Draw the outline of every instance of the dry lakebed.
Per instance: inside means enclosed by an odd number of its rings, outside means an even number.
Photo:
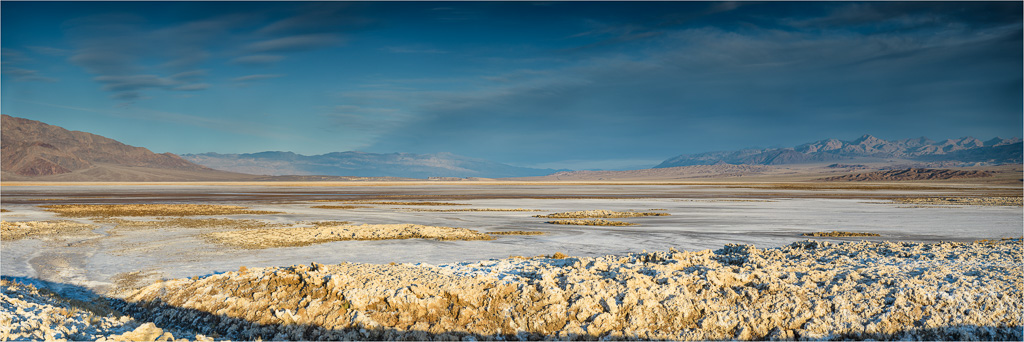
[[[1024,296],[1024,247],[1020,238],[1024,219],[1018,190],[945,187],[883,187],[875,189],[752,186],[588,184],[322,186],[314,183],[269,185],[3,185],[0,270],[0,340],[411,340],[765,340],[813,339],[1021,340]]]

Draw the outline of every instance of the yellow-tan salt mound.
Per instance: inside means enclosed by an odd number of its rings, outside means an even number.
[[[236,247],[250,249],[258,249],[280,247],[296,247],[336,241],[357,240],[431,239],[440,241],[453,240],[493,240],[492,236],[468,229],[451,227],[429,226],[410,224],[365,224],[359,225],[301,227],[218,232],[203,234],[209,241]]]
[[[583,211],[563,212],[546,215],[537,215],[533,217],[542,218],[624,218],[650,216],[668,216],[671,214],[665,213],[643,212],[622,212],[606,210],[587,210]]]
[[[66,205],[46,205],[41,207],[65,217],[112,217],[135,216],[188,216],[211,215],[258,214],[279,214],[279,212],[251,210],[241,206],[196,204],[70,204]]]
[[[95,228],[95,225],[63,220],[57,221],[24,221],[16,222],[0,221],[0,237],[5,241],[10,241],[28,238],[46,236],[64,236],[85,233]]]
[[[561,220],[546,221],[546,223],[552,224],[567,225],[575,225],[598,226],[635,226],[639,224],[620,221],[612,221],[600,219],[565,219]]]
[[[168,218],[164,217],[151,221],[141,221],[112,218],[97,220],[94,222],[111,223],[115,224],[117,229],[137,230],[154,229],[181,228],[203,229],[207,228],[218,229],[255,229],[277,227],[284,226],[280,224],[274,224],[266,221],[246,219],[208,218],[197,219],[178,217],[174,217]]]

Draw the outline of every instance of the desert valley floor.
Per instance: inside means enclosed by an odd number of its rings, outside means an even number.
[[[709,183],[704,184],[482,183],[322,184],[313,183],[57,185],[21,184],[3,187],[4,233],[0,266],[8,290],[29,285],[53,292],[55,309],[71,300],[117,302],[103,305],[133,318],[33,335],[24,316],[5,317],[4,338],[134,338],[132,334],[198,339],[218,337],[239,339],[466,338],[503,339],[568,338],[683,339],[890,338],[1019,339],[1021,335],[1021,255],[1022,215],[1020,187],[953,183],[838,185]],[[202,298],[260,298],[252,291],[278,292],[271,277],[297,277],[302,300],[205,309]],[[493,295],[472,292],[480,286],[489,289],[514,286],[506,290],[540,306],[530,309],[515,302],[495,307]],[[455,306],[450,297],[457,287],[463,293],[458,302],[474,308],[475,322],[463,322],[467,314],[447,316],[429,310]],[[571,214],[569,220],[594,219],[617,222],[622,225],[552,224],[561,213],[606,210],[594,216]],[[887,327],[877,318],[894,314],[907,297],[913,303],[902,328]],[[793,312],[773,318],[760,313],[747,317],[739,307],[771,304]],[[270,287],[239,293],[205,293],[207,286],[237,289],[270,280]],[[802,234],[836,231],[867,233],[875,236],[809,237]],[[810,296],[796,302],[772,302],[768,293]],[[971,301],[941,306],[933,302],[959,293]],[[188,311],[208,324],[183,324],[181,310]],[[336,287],[337,296],[307,289]],[[874,277],[893,277],[888,283],[859,281]],[[579,284],[603,284],[604,288],[579,290]],[[707,296],[725,290],[726,303]],[[313,307],[339,307],[317,315]],[[755,253],[767,264],[752,267]],[[896,311],[870,311],[873,304]],[[8,309],[19,300],[4,296]],[[552,291],[565,300],[549,299]]]

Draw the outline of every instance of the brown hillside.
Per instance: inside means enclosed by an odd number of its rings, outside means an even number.
[[[97,163],[101,163],[133,167],[148,167],[175,170],[192,171],[201,171],[210,169],[189,162],[171,153],[157,154],[145,148],[127,145],[112,139],[89,133],[68,130],[37,121],[3,115],[0,136],[0,149],[2,149],[2,167],[5,172],[27,176],[40,176],[60,174],[86,169]]]
[[[145,148],[127,145],[112,139],[89,133],[69,130],[37,121],[3,115],[0,124],[0,166],[4,180],[27,180],[31,179],[48,180],[87,181],[91,180],[120,181],[130,180],[137,181],[224,179],[249,176],[213,170],[187,161],[176,155],[170,153],[156,154]]]
[[[909,169],[871,172],[822,178],[819,180],[826,181],[902,181],[925,180],[937,180],[990,177],[993,175],[988,172],[972,170],[967,171],[944,169],[933,169],[911,168]]]
[[[764,174],[773,170],[772,166],[760,165],[737,165],[721,164],[719,165],[702,165],[660,168],[618,171],[569,171],[555,173],[547,176],[523,178],[509,178],[513,179],[539,181],[587,181],[610,180],[663,180],[696,179],[736,177]]]

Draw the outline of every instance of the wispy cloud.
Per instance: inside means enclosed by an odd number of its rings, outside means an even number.
[[[293,14],[273,22],[260,29],[255,33],[266,36],[283,35],[295,35],[329,33],[340,33],[368,26],[376,22],[371,18],[361,15],[357,5],[351,3],[335,2],[320,2],[318,3],[307,3],[296,10]]]
[[[238,57],[231,60],[229,64],[243,65],[256,66],[260,66],[267,65],[279,62],[285,59],[285,57],[280,55],[272,55],[261,54],[257,55],[250,55]]]
[[[251,23],[253,17],[244,13],[219,16],[198,20],[185,21],[161,27],[151,27],[145,18],[132,14],[103,14],[78,18],[67,21],[62,27],[75,49],[69,50],[41,47],[34,49],[41,53],[56,55],[69,55],[68,61],[95,75],[94,80],[103,85],[102,89],[113,92],[112,98],[123,100],[133,100],[147,98],[142,93],[155,89],[174,91],[195,91],[207,89],[210,85],[201,81],[208,73],[196,68],[213,56],[212,50],[222,48],[220,46],[233,31]],[[156,76],[160,74],[173,74],[169,77]]]
[[[290,52],[310,50],[323,47],[341,44],[343,40],[340,36],[333,34],[312,34],[308,35],[301,35],[265,40],[249,44],[243,50],[255,53]]]
[[[657,155],[685,152],[678,147],[667,153],[663,143],[684,136],[686,141],[716,141],[727,135],[735,148],[756,145],[759,141],[800,142],[814,136],[793,137],[788,127],[818,127],[815,134],[852,135],[844,128],[863,129],[857,122],[887,122],[887,129],[913,131],[935,114],[968,111],[979,102],[967,98],[982,98],[1019,78],[1020,63],[1006,56],[1020,56],[1020,24],[979,30],[951,27],[941,31],[903,32],[896,34],[866,34],[848,31],[822,33],[773,30],[740,32],[711,27],[669,30],[650,42],[650,47],[633,54],[595,54],[571,64],[526,77],[492,77],[493,83],[423,96],[378,90],[365,95],[409,100],[415,123],[399,126],[377,139],[373,149],[384,150],[399,148],[393,141],[411,141],[421,150],[457,150],[466,155],[494,154],[486,149],[508,143],[530,153],[504,150],[499,160],[562,160],[574,151],[597,150],[611,152],[662,150]],[[820,113],[848,113],[836,116],[825,116]],[[450,139],[431,139],[439,134]]]
[[[70,50],[51,47],[43,46],[28,46],[27,48],[33,52],[39,54],[51,56],[68,56],[71,52]]]
[[[151,109],[132,105],[123,105],[116,109],[101,109],[76,106],[70,106],[56,103],[22,100],[14,100],[14,101],[44,106],[93,113],[124,119],[139,119],[197,127],[269,139],[294,140],[303,140],[307,138],[282,133],[279,127],[271,127],[256,121],[242,121],[221,119],[211,115],[192,115]]]
[[[14,81],[23,82],[28,82],[33,81],[51,83],[59,81],[58,79],[50,77],[43,76],[39,74],[38,70],[25,69],[14,67],[2,66],[4,67],[0,67],[0,72],[6,75],[10,75],[14,77]]]
[[[172,80],[186,82],[194,82],[199,80],[206,76],[208,72],[207,70],[192,70],[190,71],[182,72],[170,76],[169,78]]]
[[[173,91],[194,91],[205,90],[211,86],[206,83],[188,83],[195,80],[204,73],[198,70],[174,75],[170,77],[162,77],[155,75],[148,75],[100,76],[94,77],[95,81],[104,84],[103,90],[114,92],[113,98],[123,100],[134,100],[142,98],[141,92],[148,89],[161,89]]]
[[[248,82],[262,80],[277,78],[285,76],[281,74],[253,74],[255,75],[250,75],[233,78],[232,81],[237,82]]]
[[[395,53],[402,53],[425,54],[439,54],[448,53],[448,51],[420,46],[392,46],[383,48],[384,51]]]
[[[33,69],[28,69],[28,65],[33,63],[33,59],[26,57],[21,51],[5,48],[0,53],[3,61],[0,67],[0,74],[11,76],[15,82],[38,82],[53,83],[60,80],[42,75],[39,70]]]
[[[204,90],[210,87],[210,85],[206,83],[197,83],[193,84],[188,84],[174,87],[172,90],[181,91],[195,91]]]

